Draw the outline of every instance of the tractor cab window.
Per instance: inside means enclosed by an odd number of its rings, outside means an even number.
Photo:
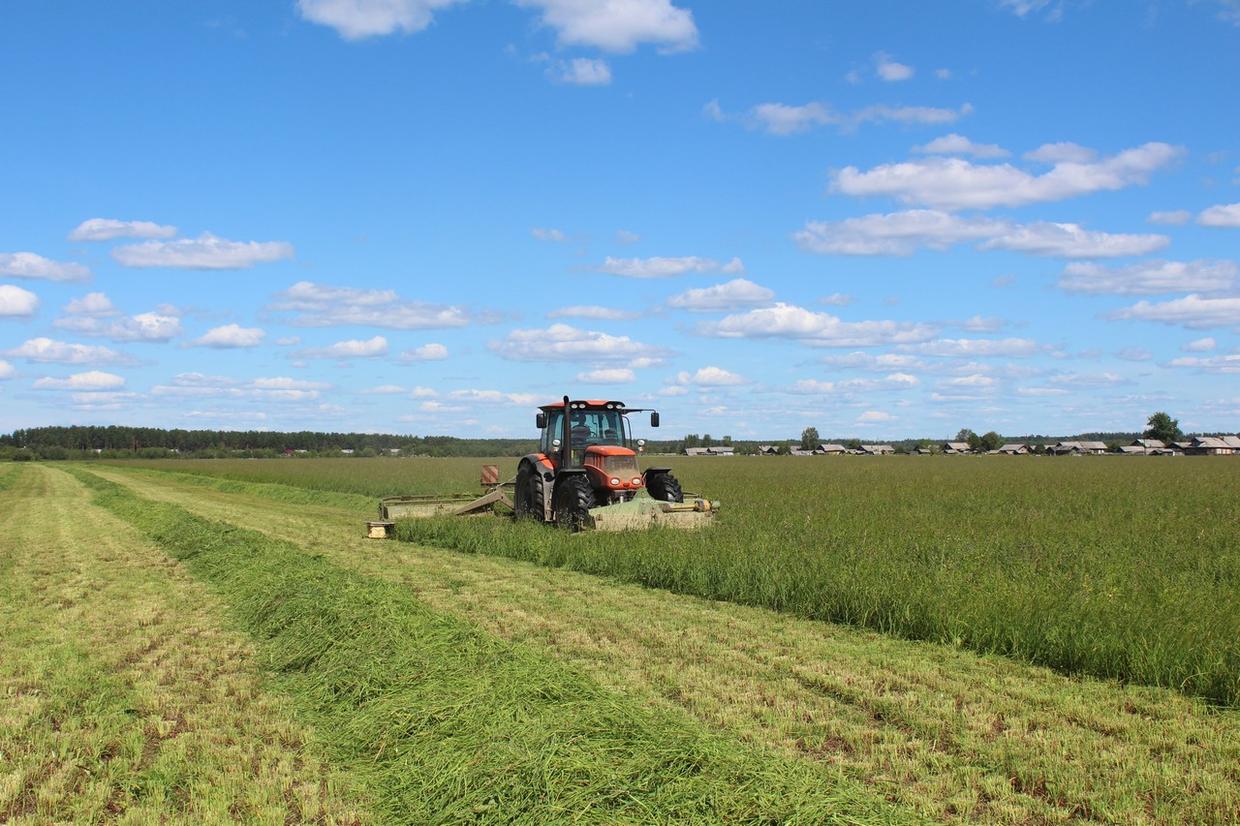
[[[570,410],[570,438],[575,460],[579,461],[579,451],[583,453],[585,448],[594,445],[606,445],[625,446],[627,437],[626,422],[620,411],[603,409]],[[563,429],[563,411],[555,410],[549,412],[541,447],[544,453],[549,453],[555,450],[551,443],[555,439],[562,439]]]

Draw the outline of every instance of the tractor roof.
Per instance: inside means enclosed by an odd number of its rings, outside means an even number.
[[[626,410],[625,406],[623,402],[612,400],[571,400],[569,403],[570,407],[580,407],[588,409],[613,409]],[[539,407],[542,411],[548,411],[561,409],[565,406],[563,401],[556,401]]]

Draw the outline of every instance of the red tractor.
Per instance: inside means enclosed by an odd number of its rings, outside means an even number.
[[[541,406],[535,424],[541,431],[540,451],[521,458],[515,480],[513,502],[516,517],[554,523],[575,532],[605,520],[600,508],[634,503],[634,507],[612,507],[605,515],[609,522],[621,517],[656,522],[650,515],[670,515],[680,512],[709,510],[711,503],[698,499],[694,505],[685,505],[681,486],[668,468],[639,469],[637,455],[645,441],[633,439],[627,415],[650,411],[650,427],[659,427],[659,412],[627,407],[620,401],[571,400],[566,396],[561,401]],[[671,504],[641,509],[635,499],[643,490],[654,502]]]

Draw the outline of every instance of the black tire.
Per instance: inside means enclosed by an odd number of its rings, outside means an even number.
[[[585,475],[574,474],[562,478],[556,487],[554,499],[556,525],[574,533],[582,530],[585,526],[588,512],[595,505],[593,489]]]
[[[522,464],[517,473],[514,488],[514,515],[516,519],[534,519],[541,522],[544,518],[543,505],[543,480],[540,474],[530,463],[526,462]]]
[[[646,482],[649,495],[656,500],[680,503],[684,501],[683,491],[677,479],[671,473],[661,473],[647,478]]]

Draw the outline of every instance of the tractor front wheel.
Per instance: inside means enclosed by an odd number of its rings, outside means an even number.
[[[594,493],[586,476],[574,474],[562,478],[556,489],[554,501],[555,509],[555,519],[558,526],[575,533],[581,531],[585,526],[589,510],[594,506]]]
[[[654,499],[662,501],[679,503],[684,501],[682,489],[677,479],[671,473],[662,473],[651,476],[647,479],[647,489],[650,496]]]
[[[537,517],[541,522],[542,516],[541,478],[529,463],[523,463],[518,470],[514,487],[514,517],[519,520]],[[538,497],[533,496],[535,483],[538,483]]]

